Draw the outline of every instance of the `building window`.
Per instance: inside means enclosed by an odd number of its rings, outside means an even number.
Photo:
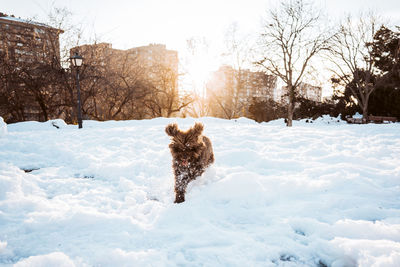
[[[44,33],[44,30],[37,28],[36,28],[33,30],[37,33]]]

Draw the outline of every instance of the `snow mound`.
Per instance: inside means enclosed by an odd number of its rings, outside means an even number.
[[[335,125],[346,124],[346,121],[342,120],[339,115],[338,117],[333,117],[328,115],[324,115],[314,119],[310,118],[298,120],[293,120],[293,126],[302,126],[309,125],[307,126],[315,125],[319,126],[326,125],[324,126],[331,125]],[[286,124],[285,120],[283,119],[279,119],[267,122],[263,122],[262,124],[266,124],[272,126],[272,125],[279,126],[285,126]]]
[[[336,117],[332,117],[328,115],[323,115],[314,120],[312,119],[303,119],[298,122],[305,124],[303,123],[317,124],[326,125],[331,124],[329,125],[335,124],[333,125],[340,124],[346,124],[346,122],[342,120],[341,120],[340,116]]]
[[[45,122],[29,121],[11,124],[12,125],[13,131],[28,131],[45,130],[45,131],[50,129],[55,130],[65,128],[68,126],[62,119],[53,119],[55,120],[50,120]]]
[[[55,252],[46,255],[34,256],[32,256],[19,262],[14,265],[14,267],[50,267],[54,266],[61,267],[74,267],[76,266],[74,262],[66,255],[63,253],[59,252]]]
[[[0,139],[3,135],[4,137],[7,133],[7,125],[4,121],[2,117],[0,115]]]

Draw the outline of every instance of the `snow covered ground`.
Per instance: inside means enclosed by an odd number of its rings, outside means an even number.
[[[42,123],[28,122],[6,125],[0,121],[0,265],[5,266],[262,266],[400,266],[400,123],[381,125],[349,125],[327,116],[312,123],[296,122],[292,128],[285,127],[282,120],[259,124],[243,118],[230,121],[210,118],[196,119],[158,119],[138,121],[104,122],[84,121],[84,128],[80,130],[59,120]],[[199,179],[190,184],[185,203],[173,204],[173,178],[168,136],[164,132],[165,125],[176,120],[183,129],[201,120],[205,126],[205,133],[213,141],[216,162]]]

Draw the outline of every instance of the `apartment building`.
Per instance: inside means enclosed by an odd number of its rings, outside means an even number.
[[[165,45],[161,44],[150,44],[146,46],[136,47],[124,50],[113,48],[111,43],[99,43],[75,47],[70,50],[71,55],[78,53],[84,58],[85,71],[82,72],[83,85],[92,82],[93,86],[99,93],[96,97],[92,97],[86,101],[86,108],[93,110],[90,114],[96,114],[96,118],[115,118],[109,114],[115,111],[119,112],[119,119],[123,119],[130,114],[138,115],[138,118],[148,118],[158,116],[169,116],[164,114],[165,108],[167,101],[178,102],[170,98],[177,98],[179,93],[178,84],[178,55],[177,51],[167,49]],[[109,106],[109,99],[103,99],[102,96],[111,95],[114,97],[116,102],[126,100],[124,107],[118,109],[117,105]],[[97,77],[101,77],[96,82]],[[171,109],[171,105],[167,106]]]
[[[297,95],[297,97],[304,98],[313,101],[318,102],[322,102],[322,87],[320,86],[314,86],[310,84],[303,82],[301,82],[298,86],[296,91]],[[287,103],[288,99],[287,92],[287,86],[283,86],[276,90],[274,97],[276,101],[281,102]]]
[[[321,102],[322,100],[322,87],[320,86],[314,86],[310,84],[306,83],[300,83],[299,88],[298,86],[299,96],[304,98],[310,100],[317,102]]]
[[[256,71],[251,71],[247,69],[237,70],[230,66],[225,65],[220,67],[217,71],[213,72],[210,79],[206,85],[207,89],[207,97],[210,103],[211,113],[213,116],[230,118],[242,116],[246,116],[248,113],[248,108],[253,98],[260,100],[272,99],[276,85],[276,76],[268,75],[264,72]]]
[[[47,74],[45,70],[49,66],[57,68],[61,68],[60,59],[60,52],[59,35],[64,31],[49,26],[42,23],[22,19],[0,13],[0,74],[3,79],[0,84],[0,113],[7,122],[12,122],[28,120],[37,120],[41,121],[49,119],[47,112],[43,103],[44,99],[53,97],[57,91],[45,78]]]
[[[178,52],[173,50],[168,50],[164,44],[150,44],[146,46],[131,48],[126,50],[116,49],[112,47],[112,44],[108,43],[100,43],[96,44],[92,44],[79,46],[75,47],[70,50],[71,55],[78,53],[84,57],[84,61],[93,65],[99,65],[103,66],[108,65],[109,69],[115,66],[121,66],[122,64],[133,65],[145,69],[149,69],[159,64],[170,68],[173,72],[178,73]]]
[[[251,71],[247,69],[241,70],[236,70],[230,66],[224,66],[220,67],[217,71],[213,72],[210,79],[207,84],[208,95],[215,93],[228,92],[232,97],[236,97],[240,101],[247,101],[252,98],[267,99],[273,97],[273,92],[277,82],[276,76],[268,75],[264,72],[258,71]]]
[[[64,30],[54,28],[44,24],[28,20],[24,20],[13,16],[9,16],[3,13],[0,13],[0,53],[8,60],[12,62],[39,62],[43,63],[55,60],[59,63],[60,55],[60,51],[59,36]]]

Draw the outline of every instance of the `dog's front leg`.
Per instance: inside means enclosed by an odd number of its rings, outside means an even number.
[[[185,194],[188,183],[188,180],[187,173],[177,171],[175,174],[175,203],[180,203],[185,201]]]
[[[175,183],[175,203],[180,203],[185,201],[185,195],[187,184],[179,183]]]
[[[185,201],[185,195],[184,195],[185,193],[184,192],[175,190],[175,199],[174,203],[181,203]]]

